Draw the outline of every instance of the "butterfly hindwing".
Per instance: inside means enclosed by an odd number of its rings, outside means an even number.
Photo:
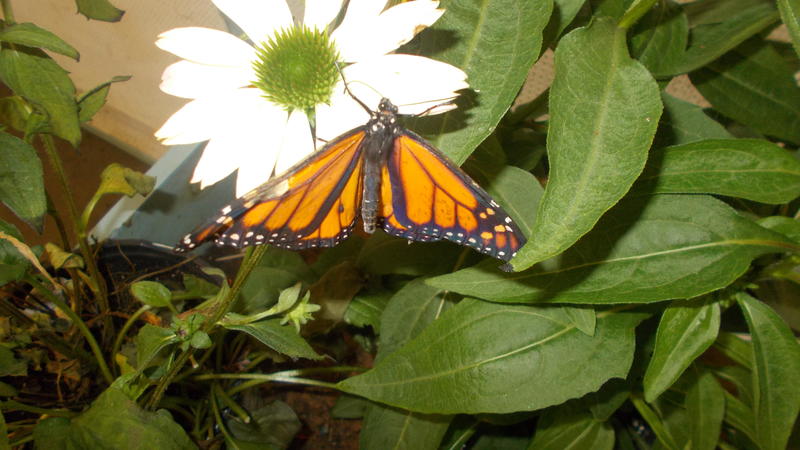
[[[431,241],[446,239],[469,247],[508,262],[525,242],[525,238],[511,218],[497,203],[464,172],[416,134],[404,130],[395,137],[393,148],[382,171],[381,213],[383,229],[390,234],[416,241]]]
[[[222,209],[216,217],[182,239],[179,249],[191,249],[199,243],[214,237],[217,244],[238,247],[266,243],[282,248],[295,249],[333,246],[350,234],[358,214],[362,195],[363,141],[366,134],[361,126],[338,138],[287,171],[284,175],[269,181]]]

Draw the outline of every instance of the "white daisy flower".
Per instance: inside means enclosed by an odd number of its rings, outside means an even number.
[[[155,135],[167,145],[208,141],[191,181],[200,183],[202,189],[238,170],[236,195],[240,196],[290,167],[315,149],[307,114],[315,113],[316,135],[323,143],[356,126],[366,123],[369,115],[345,92],[336,61],[340,65],[351,92],[374,109],[382,96],[390,98],[403,114],[418,114],[457,96],[456,92],[467,87],[466,74],[456,67],[423,57],[390,53],[440,17],[443,12],[434,0],[419,0],[403,3],[385,10],[385,0],[350,0],[343,18],[335,29],[330,29],[342,6],[342,0],[306,0],[302,23],[295,22],[285,0],[212,0],[215,5],[245,32],[246,40],[222,31],[198,27],[178,28],[162,33],[155,45],[183,59],[165,69],[160,87],[166,93],[191,100],[166,121]],[[443,112],[455,106],[447,105],[429,113]]]

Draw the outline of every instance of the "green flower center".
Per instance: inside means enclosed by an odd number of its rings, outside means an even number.
[[[301,26],[280,30],[267,41],[256,45],[257,57],[253,64],[257,79],[252,83],[264,92],[264,97],[274,103],[282,106],[288,111],[296,110],[309,111],[317,104],[329,102],[339,76],[336,64],[338,54],[333,44],[325,32]]]

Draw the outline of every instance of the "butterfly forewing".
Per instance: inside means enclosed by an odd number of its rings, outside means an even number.
[[[454,164],[418,136],[408,131],[404,131],[395,138],[393,148],[382,174],[382,228],[389,233],[417,241],[431,241],[445,239],[474,248],[479,251],[508,262],[524,243],[525,238],[508,214],[481,188]]]
[[[286,174],[262,185],[221,210],[219,215],[184,238],[179,245],[178,250],[190,249],[207,239],[215,236],[217,244],[238,247],[267,243],[283,248],[298,249],[313,247],[330,247],[347,237],[352,230],[360,206],[363,159],[361,155],[365,134],[362,126],[343,135],[330,143],[321,150],[288,170]]]

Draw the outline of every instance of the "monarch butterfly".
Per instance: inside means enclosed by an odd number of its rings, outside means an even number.
[[[435,241],[446,239],[508,262],[526,240],[512,219],[482,188],[445,156],[414,133],[403,128],[397,121],[397,107],[384,97],[376,113],[364,105],[371,117],[367,124],[346,132],[280,176],[261,185],[222,209],[218,215],[183,238],[175,250],[186,251],[211,238],[215,238],[217,244],[238,247],[268,243],[277,247],[295,250],[318,247],[332,247],[350,235],[360,215],[364,231],[371,234],[379,227],[389,234],[413,241]],[[500,269],[510,271],[512,267],[505,263]]]

